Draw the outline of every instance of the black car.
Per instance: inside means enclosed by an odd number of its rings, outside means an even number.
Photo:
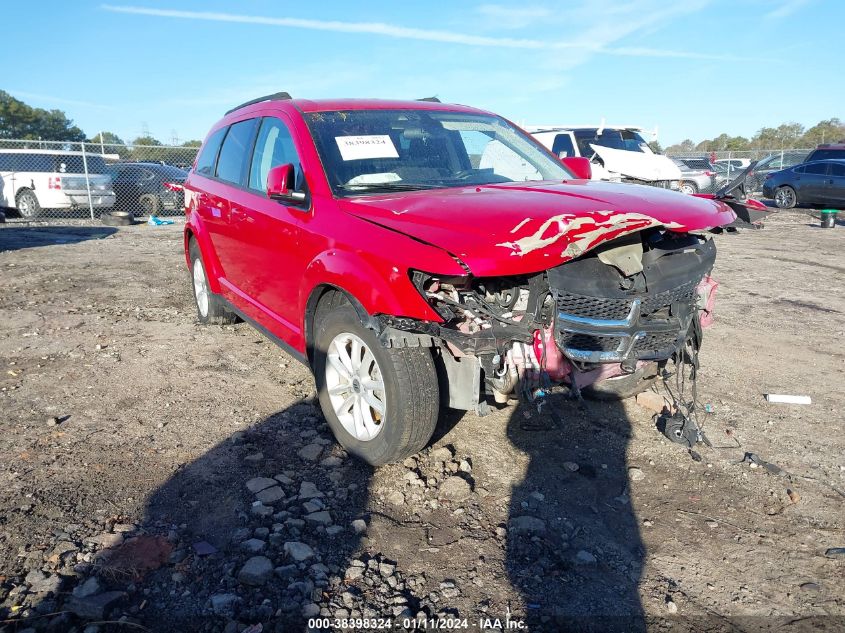
[[[835,144],[821,144],[806,157],[805,162],[809,162],[834,159],[845,159],[845,143],[839,143]]]
[[[181,212],[184,208],[184,195],[183,184],[189,172],[173,166],[157,163],[133,162],[112,164],[109,169],[113,176],[113,188],[116,195],[115,210],[130,211],[134,214],[153,215],[165,212]]]
[[[763,197],[774,199],[776,206],[785,209],[801,205],[811,206],[818,205],[834,208],[845,208],[845,158],[834,160],[824,160],[805,163],[770,174],[766,177],[763,187]]]
[[[807,156],[807,151],[786,150],[786,151],[770,155],[758,161],[750,171],[746,179],[746,189],[749,193],[760,191],[767,176],[771,173],[785,169],[804,162]]]

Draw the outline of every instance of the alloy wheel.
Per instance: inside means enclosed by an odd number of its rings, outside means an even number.
[[[784,187],[777,190],[775,194],[775,203],[780,208],[790,208],[794,206],[796,202],[795,197],[795,192],[789,188]]]
[[[34,211],[35,207],[33,203],[33,194],[25,193],[18,198],[17,209],[22,217],[32,217],[35,213]]]
[[[328,348],[325,382],[332,408],[344,429],[357,440],[364,442],[372,440],[382,431],[387,408],[386,404],[385,385],[381,370],[375,357],[365,342],[355,334],[343,332],[333,338]]]
[[[193,266],[193,283],[197,306],[200,314],[203,318],[208,316],[209,302],[209,292],[202,262],[199,258],[195,258]]]

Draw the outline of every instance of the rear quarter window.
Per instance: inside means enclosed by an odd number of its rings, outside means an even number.
[[[224,127],[212,134],[206,142],[199,154],[196,164],[195,170],[198,174],[209,177],[213,176],[217,156],[223,139],[228,128]]]

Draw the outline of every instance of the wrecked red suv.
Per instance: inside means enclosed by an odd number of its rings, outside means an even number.
[[[553,383],[620,396],[636,394],[697,330],[713,285],[709,278],[716,250],[706,232],[736,219],[726,204],[649,187],[592,181],[583,159],[559,160],[515,125],[489,112],[431,101],[298,100],[279,92],[232,109],[209,133],[185,184],[186,208],[185,246],[200,321],[222,323],[238,318],[248,321],[313,370],[324,416],[345,449],[375,465],[396,461],[423,448],[432,435],[441,405],[484,413],[488,394],[500,403],[515,397],[530,398]]]

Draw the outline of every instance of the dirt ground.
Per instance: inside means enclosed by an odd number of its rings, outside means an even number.
[[[210,328],[197,324],[181,247],[181,226],[106,228],[79,223],[0,226],[0,630],[304,631],[308,617],[326,618],[312,629],[363,629],[369,617],[417,629],[474,630],[507,618],[531,630],[835,630],[845,626],[845,555],[831,548],[845,548],[845,435],[843,429],[845,358],[845,226],[823,231],[809,214],[800,211],[776,213],[763,230],[717,236],[717,321],[705,334],[698,398],[712,409],[704,427],[715,448],[698,445],[701,462],[659,434],[649,411],[630,401],[619,404],[551,398],[560,421],[518,404],[484,417],[446,413],[430,448],[418,457],[374,471],[349,458],[334,442],[312,398],[311,374],[246,324]],[[768,404],[765,393],[809,394],[812,405]]]

